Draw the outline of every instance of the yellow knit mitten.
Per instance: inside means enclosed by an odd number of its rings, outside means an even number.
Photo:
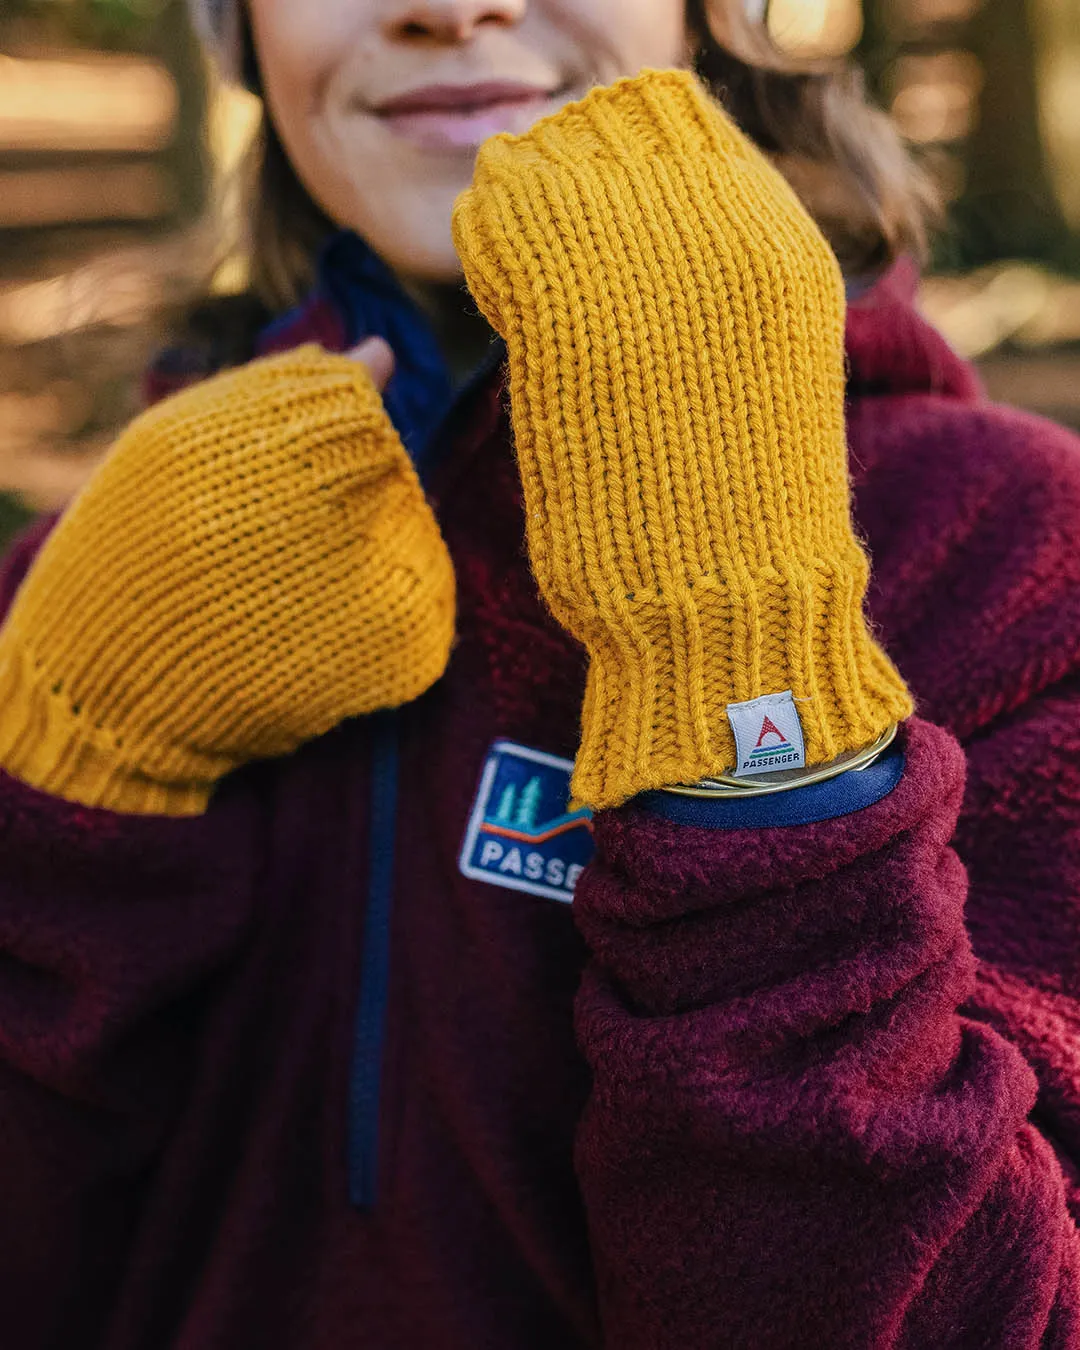
[[[556,617],[585,645],[591,660],[572,792],[593,807],[613,806],[636,792],[737,769],[728,706],[791,690],[802,724],[808,766],[866,745],[913,707],[902,679],[868,632],[862,609],[869,567],[851,526],[844,418],[844,289],[836,258],[786,182],[687,72],[651,72],[595,90],[518,137],[496,135],[479,152],[473,184],[455,205],[454,236],[472,295],[507,344],[513,421],[526,502],[528,542],[537,582]]]
[[[215,780],[247,760],[284,754],[350,716],[405,703],[424,692],[445,669],[453,633],[454,581],[451,561],[413,467],[367,371],[358,361],[309,346],[219,375],[153,407],[131,425],[44,545],[0,633],[0,766],[29,784],[71,800],[133,813],[195,814],[204,809]]]

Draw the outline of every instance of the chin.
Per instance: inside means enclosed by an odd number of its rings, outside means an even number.
[[[464,274],[462,266],[456,254],[452,254],[449,258],[438,258],[424,261],[420,267],[414,265],[406,269],[405,265],[395,268],[401,275],[410,277],[420,282],[436,284],[464,284]]]
[[[378,254],[399,276],[422,282],[443,284],[463,282],[463,268],[450,240],[448,230],[446,240],[412,239],[398,237],[382,246],[381,242],[369,235],[365,236]]]
[[[452,206],[461,188],[456,184],[437,191],[418,192],[408,198],[385,203],[390,209],[377,213],[358,207],[349,223],[399,275],[433,283],[458,282],[463,279],[463,270],[453,245],[451,226]]]

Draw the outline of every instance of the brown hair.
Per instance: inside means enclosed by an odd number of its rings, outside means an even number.
[[[930,181],[906,150],[891,120],[869,101],[860,69],[845,60],[800,64],[785,56],[771,40],[764,24],[750,20],[740,0],[687,0],[688,24],[698,43],[695,61],[697,71],[743,129],[788,178],[831,243],[846,273],[857,276],[878,271],[903,254],[924,258],[929,228],[939,220],[940,202]]]
[[[932,189],[904,148],[889,118],[869,102],[859,70],[844,62],[799,64],[786,57],[771,41],[764,25],[748,18],[740,0],[687,0],[688,25],[696,44],[695,69],[736,120],[789,179],[829,239],[847,273],[859,276],[879,270],[903,253],[924,254],[928,224],[937,210]],[[251,293],[271,313],[293,305],[311,283],[313,259],[320,242],[334,227],[300,183],[269,119],[265,118],[247,165],[248,241]],[[258,90],[258,71],[249,31],[244,33],[244,74],[249,86]]]

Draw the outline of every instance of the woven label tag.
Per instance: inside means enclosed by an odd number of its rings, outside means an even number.
[[[778,771],[805,768],[805,745],[800,721],[791,690],[727,705],[727,713],[736,741],[737,761],[732,777],[751,777]]]

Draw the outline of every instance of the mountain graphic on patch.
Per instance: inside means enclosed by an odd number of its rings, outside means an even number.
[[[787,751],[794,751],[795,748],[769,717],[765,715],[755,748],[749,752],[750,760],[757,760]]]
[[[484,829],[490,834],[529,843],[542,843],[587,823],[591,813],[583,809],[568,813],[562,813],[552,819],[536,820],[544,789],[543,779],[538,773],[519,786],[509,783],[503,789],[495,813],[484,818]]]

